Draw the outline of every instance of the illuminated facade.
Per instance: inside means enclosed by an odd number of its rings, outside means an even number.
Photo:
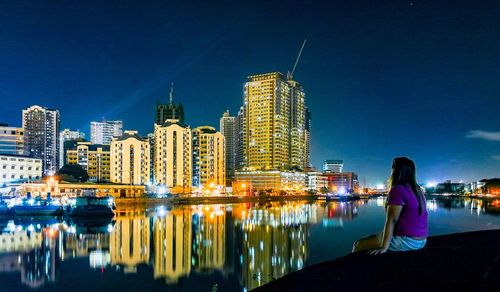
[[[306,117],[305,94],[303,89],[299,83],[293,80],[288,80],[279,72],[249,76],[244,88],[244,149],[246,158],[245,167],[254,170],[285,170],[294,167],[303,168],[308,166],[308,143],[309,135],[306,131]]]
[[[328,178],[320,172],[309,172],[305,175],[307,175],[307,180],[306,182],[307,190],[314,192],[321,192],[328,189]]]
[[[154,278],[165,278],[166,283],[170,284],[177,283],[180,278],[188,275],[191,271],[191,241],[192,219],[190,209],[184,209],[182,210],[176,210],[169,212],[164,216],[156,218],[153,224],[154,256]]]
[[[0,184],[11,182],[15,182],[32,181],[41,179],[42,175],[42,160],[25,156],[0,154]]]
[[[324,172],[335,173],[342,173],[343,171],[343,160],[325,160],[323,164],[323,170]]]
[[[202,187],[211,184],[218,186],[226,186],[225,142],[224,137],[220,132],[216,132],[213,127],[205,126],[195,128],[192,132],[193,164],[193,187]]]
[[[154,136],[155,150],[154,173],[155,183],[166,186],[174,193],[185,193],[190,192],[192,184],[192,134],[191,129],[187,126],[182,125],[176,120],[167,120],[164,124],[160,125],[155,124]]]
[[[14,127],[10,127],[6,124],[0,124],[0,154],[20,155],[24,155],[24,132],[23,128]]]
[[[358,178],[357,174],[353,172],[343,172],[341,173],[324,173],[324,176],[326,176],[328,181],[328,187],[332,193],[345,193],[347,192],[352,193],[358,193],[359,189],[359,185]]]
[[[251,192],[258,191],[281,191],[281,190],[289,192],[301,192],[305,190],[306,174],[301,172],[270,171],[236,171],[236,184],[245,184],[247,189],[250,189]]]
[[[124,135],[118,138],[113,139],[110,146],[110,162],[111,166],[110,175],[110,182],[117,183],[139,185],[144,185],[150,182],[150,144],[148,140],[139,136],[136,131],[125,131]]]
[[[53,174],[58,170],[59,162],[59,139],[60,115],[58,110],[49,109],[41,106],[34,105],[22,111],[22,123],[24,131],[24,145],[25,149],[24,154],[30,157],[35,158],[42,159],[42,168],[43,174]]]
[[[89,177],[89,181],[96,182],[110,182],[110,145],[103,145],[93,144],[90,142],[77,142],[75,147],[71,148],[66,151],[66,158],[67,164],[73,165],[77,164],[83,167],[87,172]]]

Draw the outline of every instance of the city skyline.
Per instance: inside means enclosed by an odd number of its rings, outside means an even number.
[[[230,5],[225,15],[215,22],[202,15],[204,9],[217,13],[201,2],[193,8],[188,4],[175,5],[175,19],[167,21],[163,16],[172,14],[164,4],[152,2],[134,17],[132,4],[119,5],[112,2],[88,8],[77,2],[73,8],[62,4],[59,10],[47,3],[31,4],[7,4],[1,13],[6,29],[0,35],[9,39],[0,50],[2,121],[14,127],[21,126],[21,110],[35,104],[60,110],[61,114],[61,129],[85,129],[88,138],[90,121],[104,118],[124,121],[124,130],[138,130],[143,135],[152,132],[155,106],[158,102],[167,103],[171,81],[176,84],[175,100],[184,105],[186,123],[193,127],[207,125],[216,126],[221,115],[227,108],[235,116],[243,99],[242,89],[247,76],[260,73],[290,70],[303,38],[309,39],[295,75],[304,88],[312,116],[312,164],[320,170],[323,160],[344,159],[346,171],[355,171],[370,184],[382,182],[388,178],[392,157],[406,155],[416,160],[420,181],[454,179],[471,180],[499,176],[499,123],[500,87],[494,82],[499,73],[498,40],[492,37],[499,21],[493,17],[500,10],[499,3],[487,2],[480,6],[462,3],[450,7],[443,2],[429,4],[415,1],[414,5],[403,3],[364,7],[358,3],[302,4],[298,2],[279,11],[277,4],[266,4],[250,8],[255,18],[237,13],[236,7]],[[279,19],[286,23],[291,34],[274,37],[279,29],[271,28]],[[64,12],[77,19],[89,16],[89,21],[77,29]],[[148,33],[141,48],[130,35]],[[265,9],[276,9],[276,19],[265,19]],[[460,17],[471,23],[468,27],[458,25]],[[37,22],[48,22],[44,28],[32,26]],[[107,9],[110,17],[99,14],[99,9]],[[82,43],[92,33],[92,42]],[[181,35],[173,41],[171,34]],[[186,37],[180,32],[186,28]]]

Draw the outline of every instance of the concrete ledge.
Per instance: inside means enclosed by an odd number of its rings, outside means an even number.
[[[423,250],[408,252],[389,252],[383,255],[373,256],[368,255],[364,252],[353,254],[330,261],[311,266],[299,271],[292,273],[258,288],[253,291],[385,291],[494,291],[500,291],[500,230],[461,233],[428,238],[427,246]]]

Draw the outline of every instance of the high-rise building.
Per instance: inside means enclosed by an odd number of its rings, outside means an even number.
[[[24,131],[24,137],[25,155],[28,155],[29,157],[42,159],[43,174],[53,174],[58,170],[59,162],[58,164],[59,157],[58,153],[59,149],[59,139],[60,115],[58,110],[50,109],[35,105],[23,110],[23,119],[22,123]]]
[[[85,133],[78,130],[74,131],[71,131],[70,129],[65,129],[59,133],[59,168],[63,167],[65,164],[65,142],[70,141],[83,141],[85,138]]]
[[[24,153],[24,132],[23,128],[15,127],[10,127],[6,124],[0,124],[0,154],[23,155]]]
[[[236,139],[235,154],[236,152],[235,161],[235,170],[243,169],[246,165],[246,155],[245,132],[246,134],[245,127],[245,107],[241,106],[235,119],[235,133]]]
[[[249,76],[244,88],[244,150],[246,154],[246,160],[245,167],[249,169],[273,169],[284,170],[292,168],[298,168],[302,169],[307,166],[307,143],[305,94],[301,85],[293,80],[287,79],[279,72]]]
[[[230,116],[229,111],[226,111],[220,120],[220,131],[225,139],[225,145],[226,173],[227,183],[230,183],[234,177],[234,172],[236,168],[236,160],[237,138],[237,128],[235,124],[237,118]]]
[[[325,160],[323,164],[323,170],[324,172],[333,173],[341,173],[343,170],[343,160]]]
[[[123,121],[119,120],[112,121],[104,120],[101,122],[92,121],[90,125],[91,131],[91,143],[94,144],[109,145],[111,142],[113,137],[118,137],[122,136],[123,132]]]
[[[202,187],[211,184],[214,186],[225,186],[226,184],[225,144],[224,137],[221,133],[216,131],[214,127],[206,126],[196,127],[192,132],[193,174],[193,187]]]
[[[185,122],[184,117],[184,112],[182,104],[180,103],[177,104],[173,103],[173,83],[171,89],[169,96],[169,102],[166,104],[157,104],[156,108],[155,123],[159,125],[163,124],[166,120],[173,119],[179,120],[179,124],[184,125]]]
[[[181,125],[178,120],[167,120],[161,125],[155,123],[154,133],[155,151],[154,173],[155,183],[170,188],[170,192],[175,193],[186,193],[191,190],[192,182],[192,134],[189,126]]]
[[[77,142],[74,148],[67,149],[66,154],[67,164],[73,165],[77,164],[83,167],[87,172],[89,177],[89,181],[96,182],[110,182],[110,145],[105,145],[93,144],[90,142]]]
[[[114,183],[144,185],[150,182],[150,147],[148,139],[139,136],[136,131],[127,131],[119,138],[114,138],[110,146],[111,153],[110,162],[111,166],[110,177],[110,181]]]
[[[306,110],[305,129],[306,157],[306,167],[311,167],[311,119],[311,112],[306,106]]]

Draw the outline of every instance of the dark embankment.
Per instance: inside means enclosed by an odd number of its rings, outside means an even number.
[[[334,260],[311,266],[260,287],[253,291],[390,291],[394,290],[405,291],[500,291],[500,230],[489,230],[432,237],[428,239],[428,244],[423,250],[408,252],[389,252],[383,255],[373,256],[368,255],[364,252],[353,254]]]

